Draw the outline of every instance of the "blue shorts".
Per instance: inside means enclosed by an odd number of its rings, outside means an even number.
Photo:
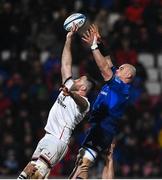
[[[104,129],[98,124],[93,124],[87,135],[82,144],[82,146],[86,148],[90,148],[99,153],[107,150],[111,145],[114,135],[110,133]]]

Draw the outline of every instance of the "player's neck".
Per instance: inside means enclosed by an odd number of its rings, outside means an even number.
[[[127,84],[131,82],[131,80],[126,78],[121,78],[120,76],[121,81],[122,81]]]

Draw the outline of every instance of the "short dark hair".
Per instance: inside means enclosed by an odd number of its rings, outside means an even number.
[[[96,83],[94,79],[88,75],[86,75],[87,77],[87,81],[90,82],[91,86],[89,90],[88,89],[88,93],[89,91],[93,91],[95,89],[96,85]]]

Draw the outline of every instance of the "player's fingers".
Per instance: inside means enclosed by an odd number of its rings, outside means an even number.
[[[87,31],[84,33],[83,32],[83,36],[88,37],[89,37],[89,35]]]
[[[95,33],[96,31],[96,29],[93,23],[91,26],[91,28]]]
[[[82,37],[86,39],[90,38],[89,37],[85,32]]]
[[[89,38],[92,39],[94,38],[95,32],[93,30],[89,30]]]
[[[85,32],[82,36],[82,38],[89,40],[89,37]]]
[[[79,28],[79,26],[77,24],[75,27],[75,32],[77,32]]]
[[[91,34],[94,33],[96,32],[92,29],[94,28],[89,28],[89,31]]]
[[[86,32],[89,37],[90,35],[90,31],[89,28]]]
[[[38,169],[35,167],[33,171],[36,172]]]
[[[95,31],[98,32],[98,26],[94,24],[92,25]]]
[[[65,86],[63,83],[59,89],[59,91],[62,91]]]
[[[82,35],[86,38],[89,38],[89,35],[88,30]]]
[[[63,90],[61,91],[66,92],[66,88],[65,87],[61,89]]]
[[[91,32],[95,32],[95,31],[92,25],[90,25],[90,28],[89,28]]]
[[[86,38],[82,37],[81,39],[85,42],[88,43],[90,41]]]
[[[101,39],[101,37],[99,33],[98,26],[94,24],[92,24],[93,28],[96,33],[98,39]]]
[[[37,169],[35,166],[32,170],[32,173],[34,173],[38,170]]]
[[[63,92],[68,93],[69,91],[67,87],[63,87],[62,91],[63,89]]]
[[[79,28],[78,25],[73,22],[72,32],[74,33],[77,32],[78,28]]]
[[[60,89],[61,91],[65,91],[65,87],[61,87]]]
[[[32,166],[37,169],[36,166],[36,164],[32,163]]]
[[[66,92],[63,92],[64,97],[65,96],[69,96],[70,95]]]
[[[66,87],[65,86],[65,91],[68,92],[69,92],[68,88]]]
[[[71,32],[74,32],[76,27],[75,23],[73,21],[73,23],[72,27]]]
[[[66,87],[65,84],[62,84],[61,87],[64,88]]]

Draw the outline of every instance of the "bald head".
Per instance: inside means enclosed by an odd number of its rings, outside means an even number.
[[[136,74],[136,69],[133,65],[129,64],[123,64],[127,67],[128,67],[129,70],[132,75],[133,78]]]
[[[125,64],[121,65],[117,71],[116,75],[124,82],[126,83],[130,83],[132,81],[136,74],[136,69],[133,65],[129,64]]]

